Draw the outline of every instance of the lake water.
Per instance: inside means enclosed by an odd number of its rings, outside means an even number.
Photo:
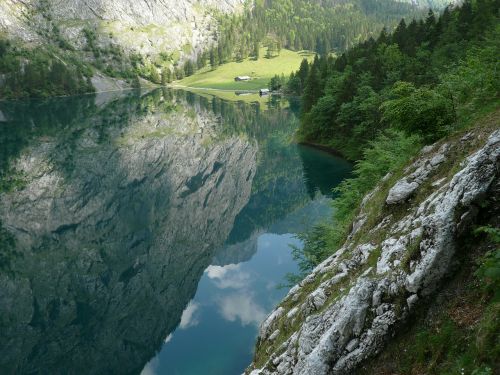
[[[287,292],[287,274],[299,272],[290,246],[301,247],[296,235],[331,215],[331,190],[350,174],[351,165],[341,159],[290,142],[299,122],[293,110],[278,102],[269,103],[268,107],[227,102],[180,91],[158,90],[147,94],[128,93],[0,104],[0,374],[203,374],[226,375],[240,374],[252,360],[252,352],[260,323]]]

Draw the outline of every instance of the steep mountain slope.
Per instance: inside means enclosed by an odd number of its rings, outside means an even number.
[[[346,242],[337,252],[322,263],[298,285],[291,290],[286,298],[261,326],[254,363],[248,371],[251,375],[286,374],[346,374],[355,372],[366,359],[381,351],[388,340],[414,318],[415,312],[436,305],[435,295],[451,271],[461,266],[460,238],[469,233],[480,212],[492,204],[497,206],[500,156],[500,132],[498,128],[499,115],[498,111],[478,122],[474,130],[460,133],[448,139],[424,148],[412,162],[397,173],[388,175],[364,199]],[[484,363],[494,367],[494,357],[486,353],[473,359],[467,366],[471,373],[475,366]],[[499,328],[491,325],[486,329],[494,332]]]
[[[309,49],[325,55],[331,51],[342,51],[357,42],[378,34],[384,26],[392,28],[401,17],[422,17],[427,2],[410,3],[392,0],[293,1],[213,0],[120,0],[116,1],[100,0],[28,0],[24,1],[6,0],[0,3],[0,84],[0,97],[15,98],[31,96],[46,96],[76,94],[92,91],[92,86],[99,91],[141,85],[139,77],[157,84],[164,84],[191,75],[197,70],[209,65],[214,68],[223,63],[235,61],[257,54],[262,45],[267,46],[272,57],[284,47],[295,50]],[[123,81],[114,84],[104,77],[118,78]]]
[[[244,0],[227,0],[223,1],[207,0],[198,0],[194,1],[182,0],[149,1],[145,0],[136,1],[128,0],[111,1],[99,0],[74,0],[70,1],[54,0],[30,0],[22,2],[13,0],[5,0],[0,5],[0,27],[3,31],[29,42],[42,42],[46,36],[47,26],[57,26],[65,37],[78,48],[86,42],[82,30],[86,27],[95,30],[97,35],[103,38],[101,43],[116,44],[129,51],[139,52],[144,55],[157,55],[161,53],[176,51],[189,55],[204,48],[215,41],[217,26],[214,16],[215,12],[230,13],[242,11]]]
[[[311,67],[306,62],[291,80],[303,94],[302,135],[315,142],[333,145],[357,161],[353,178],[345,181],[339,188],[332,219],[306,235],[302,258],[309,273],[290,293],[262,325],[253,364],[247,371],[253,374],[440,374],[492,374],[500,371],[498,335],[500,331],[499,311],[500,261],[498,214],[499,209],[500,121],[500,90],[497,67],[499,51],[498,0],[476,0],[445,11],[438,20],[432,13],[423,21],[406,24],[403,20],[392,34],[382,33],[377,40],[368,40],[335,59],[317,58]],[[488,240],[477,241],[478,233],[489,233]],[[378,358],[366,361],[382,351]]]

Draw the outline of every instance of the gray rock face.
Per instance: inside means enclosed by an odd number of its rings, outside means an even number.
[[[286,374],[302,375],[345,374],[353,372],[360,363],[381,350],[385,341],[394,330],[399,322],[405,321],[419,303],[421,298],[434,292],[450,268],[455,252],[455,239],[462,215],[456,214],[470,211],[485,195],[499,174],[500,144],[500,131],[495,131],[482,147],[463,161],[461,170],[446,183],[440,181],[434,193],[422,202],[409,208],[408,215],[397,221],[386,218],[375,228],[388,227],[386,237],[380,244],[372,243],[355,246],[349,239],[340,250],[322,263],[298,285],[291,290],[279,308],[266,320],[260,333],[257,353],[267,361],[257,369],[254,363],[246,372],[255,375]],[[447,145],[442,147],[437,154],[427,155],[433,148],[428,149],[407,171],[411,176],[397,183],[389,194],[392,198],[403,197],[401,186],[415,182],[419,185],[431,176],[433,169],[445,161],[448,150],[458,145]],[[284,335],[283,328],[291,326],[283,343],[270,343],[267,336],[279,328]],[[317,296],[321,296],[321,305],[311,307],[311,300],[316,302]],[[300,325],[289,321],[289,317],[300,317]],[[267,348],[266,354],[258,351],[262,348]]]
[[[238,12],[243,9],[244,0],[227,0],[221,1],[207,0],[47,0],[53,21],[60,24],[65,37],[77,46],[83,46],[84,40],[81,30],[86,26],[94,30],[109,43],[118,44],[128,51],[138,52],[144,55],[157,55],[162,52],[177,51],[190,53],[202,50],[213,43],[218,29],[212,11],[228,13]],[[44,22],[36,8],[41,4],[40,0],[17,1],[13,0],[3,0],[0,4],[0,29],[29,42],[38,41],[37,31]],[[107,40],[109,35],[112,35],[112,40]]]
[[[125,100],[121,109],[115,101],[102,108],[103,119],[99,114],[76,122],[73,127],[61,127],[53,137],[46,137],[24,149],[14,163],[27,181],[23,190],[0,194],[0,217],[4,228],[13,235],[20,257],[13,260],[10,271],[0,273],[0,366],[3,374],[40,372],[56,374],[99,374],[127,372],[138,373],[180,321],[182,312],[194,294],[201,275],[232,228],[235,217],[248,202],[256,169],[256,145],[238,137],[216,138],[220,121],[214,114],[199,109],[194,115],[189,106],[180,106],[173,112],[149,111],[148,106],[155,107],[146,98],[141,104],[140,111],[126,115],[130,103]]]
[[[407,169],[407,172],[412,171],[412,173],[398,181],[389,192],[386,202],[387,204],[391,205],[403,203],[409,199],[418,189],[446,159],[446,154],[450,146],[446,145],[441,146],[437,153],[419,159]],[[422,152],[425,155],[431,152],[435,148],[431,145],[428,149],[424,148]]]
[[[92,77],[91,82],[97,93],[112,91],[120,91],[129,88],[130,86],[128,83],[122,80],[110,78],[98,73]]]

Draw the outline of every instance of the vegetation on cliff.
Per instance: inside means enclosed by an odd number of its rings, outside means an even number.
[[[423,138],[425,142],[431,142],[445,135],[469,113],[488,102],[498,99],[499,80],[496,66],[499,48],[498,1],[493,0],[466,1],[461,7],[447,8],[439,18],[431,10],[425,20],[406,22],[402,20],[392,34],[383,31],[377,39],[369,39],[336,58],[326,55],[317,58],[312,65],[305,63],[297,73],[293,74],[287,86],[289,92],[303,95],[303,117],[299,136],[300,140],[326,144],[342,152],[350,159],[359,159],[369,143],[382,131],[392,128]]]
[[[284,48],[296,51],[305,50],[315,51],[320,54],[343,51],[377,33],[385,26],[392,27],[402,18],[420,15],[423,10],[410,4],[388,0],[370,1],[361,0],[341,1],[269,0],[257,0],[252,8],[242,15],[223,18],[220,22],[221,33],[217,46],[204,57],[213,66],[233,60],[239,61],[250,56],[259,58],[259,46],[265,46],[267,58],[275,56]]]
[[[286,86],[287,91],[302,94],[303,109],[299,137],[302,141],[327,145],[341,151],[351,159],[357,160],[354,177],[343,182],[336,192],[340,195],[334,200],[334,218],[303,235],[304,250],[295,252],[304,273],[291,278],[292,283],[299,281],[320,263],[338,250],[341,245],[355,247],[366,243],[375,244],[394,235],[385,219],[392,223],[402,219],[463,167],[462,163],[498,126],[499,84],[497,65],[500,52],[498,18],[499,1],[479,0],[465,3],[460,7],[448,8],[439,19],[432,13],[422,22],[401,23],[393,34],[382,33],[377,40],[371,39],[350,50],[336,59],[329,56],[318,57],[311,65],[304,61],[299,71],[293,74]],[[498,291],[499,286],[498,221],[498,184],[494,183],[488,199],[480,204],[476,230],[471,220],[467,225],[466,233],[458,233],[457,260],[453,266],[454,275],[436,295],[431,307],[426,303],[420,304],[414,320],[379,357],[365,365],[365,373],[494,374],[498,369]],[[437,145],[461,144],[432,178],[433,183],[426,183],[400,207],[385,204],[389,193],[409,170],[410,161],[418,160],[417,154],[424,146],[437,141]],[[259,341],[255,361],[255,368],[267,363],[268,357],[294,331],[304,334],[297,322],[291,328],[283,322],[276,340]],[[407,272],[422,254],[422,235],[406,247],[400,266]],[[314,300],[328,277],[316,278],[312,274],[299,285],[312,291],[311,282],[320,289],[303,297]],[[337,298],[348,285],[341,283],[327,300]],[[404,298],[398,307],[413,309]],[[365,270],[378,264],[368,258]],[[293,306],[306,306],[309,300],[299,300]],[[373,250],[373,260],[380,256],[380,247]],[[359,273],[351,277],[350,282],[361,280]],[[289,301],[279,305],[287,310]],[[342,250],[336,257],[343,260]]]
[[[432,13],[422,22],[412,21],[408,27],[403,20],[393,34],[382,33],[377,40],[370,39],[335,59],[328,57],[317,58],[311,66],[304,62],[299,71],[287,82],[290,90],[303,84],[302,97],[303,108],[301,125],[298,135],[300,140],[328,145],[340,151],[349,158],[357,160],[353,179],[348,179],[337,189],[340,196],[335,201],[334,225],[328,223],[305,235],[306,248],[302,254],[306,272],[336,250],[345,239],[361,200],[387,174],[402,167],[422,146],[472,124],[474,119],[498,106],[500,83],[497,66],[500,49],[500,29],[498,19],[499,2],[495,0],[480,0],[465,3],[460,7],[446,10],[438,19]]]
[[[215,23],[202,31],[208,38],[203,50],[197,49],[189,43],[183,46],[181,51],[172,51],[162,45],[156,53],[145,52],[137,40],[129,40],[132,48],[124,49],[123,41],[117,33],[135,33],[134,26],[120,31],[113,29],[107,20],[100,28],[101,19],[95,23],[84,18],[75,20],[60,19],[51,0],[40,0],[26,7],[26,20],[38,40],[38,49],[21,41],[8,40],[7,35],[0,36],[4,52],[0,57],[0,80],[1,84],[0,98],[44,97],[58,95],[70,95],[93,91],[90,78],[97,72],[126,81],[133,87],[139,86],[139,77],[162,85],[191,76],[198,70],[215,69],[223,64],[266,57],[270,65],[277,64],[271,60],[276,58],[284,48],[294,51],[308,50],[315,51],[323,55],[342,52],[349,47],[377,33],[385,26],[392,28],[401,17],[420,17],[423,9],[408,3],[389,0],[368,1],[364,0],[336,1],[319,1],[289,0],[257,1],[242,13],[227,14],[208,8],[203,10]],[[168,40],[170,34],[163,34],[156,24],[149,24],[146,29],[157,30],[149,39]],[[264,73],[257,72],[266,82],[270,77]],[[181,31],[183,38],[195,30]],[[288,74],[290,68],[278,72]]]
[[[7,40],[0,38],[0,91],[0,98],[46,97],[64,95],[72,95],[93,92],[94,88],[90,80],[92,72],[88,65],[82,63],[71,53],[65,53],[49,46],[45,49],[26,49]]]

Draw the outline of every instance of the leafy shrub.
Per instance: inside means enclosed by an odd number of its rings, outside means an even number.
[[[404,131],[410,134],[417,134],[424,138],[427,142],[432,142],[447,134],[455,118],[452,102],[434,90],[426,87],[416,88],[412,83],[404,82],[397,82],[393,87],[390,94],[391,99],[383,103],[382,108],[383,116],[382,120],[391,126]]]
[[[486,253],[480,262],[479,267],[475,273],[476,277],[481,281],[483,290],[487,294],[492,294],[495,302],[500,302],[500,247],[497,248]],[[475,230],[475,235],[486,234],[491,241],[497,245],[500,244],[500,229],[491,227],[480,227]]]

